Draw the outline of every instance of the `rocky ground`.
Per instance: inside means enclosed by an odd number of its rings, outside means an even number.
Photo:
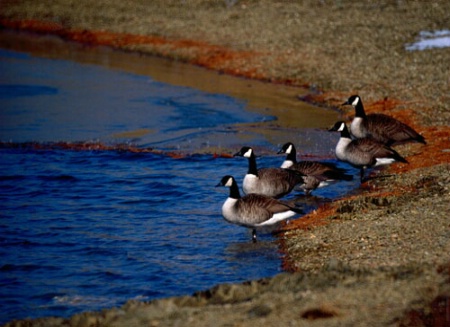
[[[405,45],[414,42],[420,31],[450,29],[450,2],[446,1],[313,1],[300,2],[259,0],[237,1],[176,0],[162,1],[77,0],[9,1],[0,0],[0,22],[2,26],[59,35],[65,38],[91,44],[103,44],[130,51],[138,51],[184,61],[235,75],[310,88],[310,94],[300,100],[336,107],[354,93],[361,94],[368,112],[384,112],[405,121],[426,137],[428,145],[409,144],[395,148],[411,163],[394,165],[364,184],[358,194],[324,206],[304,218],[285,226],[279,237],[280,247],[285,254],[285,269],[290,272],[268,279],[237,285],[224,285],[189,296],[159,300],[148,303],[130,302],[120,308],[76,315],[68,319],[57,318],[17,321],[9,324],[16,326],[162,326],[166,325],[201,326],[219,325],[240,326],[254,325],[339,326],[445,326],[450,324],[450,85],[450,48],[406,52]],[[352,108],[342,108],[344,115],[353,116]]]

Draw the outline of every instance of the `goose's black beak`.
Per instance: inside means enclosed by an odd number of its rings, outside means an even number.
[[[348,100],[342,104],[340,105],[342,106],[347,105],[351,105],[351,102],[350,104]]]

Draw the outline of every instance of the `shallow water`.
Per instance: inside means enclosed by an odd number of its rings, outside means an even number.
[[[167,84],[147,76],[101,66],[54,58],[45,58],[10,50],[0,50],[0,105],[0,139],[4,142],[0,148],[0,284],[1,323],[18,318],[50,316],[68,316],[77,312],[121,305],[129,299],[148,300],[161,297],[188,294],[222,283],[235,282],[271,276],[281,271],[281,255],[271,233],[261,233],[256,244],[250,243],[251,231],[227,223],[221,218],[220,209],[228,194],[226,189],[214,187],[223,175],[234,174],[240,184],[247,167],[246,159],[215,156],[216,151],[237,151],[242,144],[255,145],[264,156],[257,159],[260,166],[279,166],[284,158],[274,155],[282,141],[293,140],[306,152],[331,161],[336,137],[317,129],[280,128],[273,112],[283,112],[283,108],[255,108],[250,102],[227,94],[207,92],[185,86]],[[163,152],[132,152],[118,148],[111,150],[70,150],[51,145],[56,141],[73,142],[98,140],[106,144],[127,143],[142,149],[155,148]],[[355,181],[336,184],[317,191],[317,195],[330,199],[344,195],[356,186]],[[183,155],[176,157],[164,154],[173,149],[182,151]],[[306,209],[312,209],[318,203],[308,203]],[[317,115],[335,117],[326,111]]]
[[[223,115],[236,120],[232,125],[227,125],[228,121],[219,121],[222,116],[216,116],[219,127],[218,131],[208,130],[208,142],[204,145],[205,136],[197,137],[196,131],[184,138],[179,138],[177,143],[167,142],[160,146],[206,152],[208,146],[220,151],[234,149],[246,142],[254,142],[267,146],[275,146],[274,150],[288,140],[292,141],[306,153],[330,156],[329,146],[335,138],[322,130],[333,125],[339,118],[337,111],[316,107],[298,100],[298,96],[304,95],[307,90],[280,85],[274,85],[220,74],[190,65],[132,53],[125,53],[101,47],[88,47],[49,36],[40,36],[0,31],[0,48],[19,52],[24,56],[32,55],[36,59],[50,59],[61,64],[59,70],[50,74],[60,73],[59,79],[43,80],[39,65],[33,65],[31,70],[19,68],[21,74],[8,68],[13,60],[21,62],[16,57],[4,62],[4,56],[0,62],[5,68],[5,74],[0,74],[0,84],[9,84],[21,77],[29,77],[34,74],[38,76],[38,85],[54,83],[78,84],[79,88],[68,88],[65,93],[54,96],[47,95],[47,104],[51,104],[63,120],[57,121],[47,133],[67,123],[81,122],[85,132],[89,132],[84,124],[93,127],[90,134],[69,135],[63,130],[62,138],[86,141],[90,138],[120,142],[131,141],[140,145],[151,144],[155,137],[153,129],[144,127],[153,122],[153,115],[167,115],[164,110],[191,101],[188,97],[207,93],[211,101],[205,106],[203,98],[199,103],[192,102],[197,108],[196,117],[209,114],[219,106],[218,110],[231,110]],[[150,95],[159,93],[153,87],[159,83],[171,84],[174,91],[166,102],[161,96],[162,103],[154,103]],[[92,68],[92,64],[103,67],[105,72],[112,70],[115,74],[97,76],[77,71],[79,67]],[[182,114],[178,110],[177,121],[190,120],[191,110]],[[54,102],[68,93],[77,98],[67,97],[62,107]],[[107,130],[103,129],[109,120],[121,121]],[[148,115],[142,117],[127,109],[133,107]],[[165,133],[165,137],[174,139],[175,129]],[[241,119],[242,115],[249,115],[256,114],[257,119]],[[219,95],[227,95],[227,101],[214,101]],[[125,116],[122,121],[115,117],[117,110]],[[62,135],[55,135],[51,140],[59,139]],[[151,105],[160,106],[158,112]],[[10,101],[18,107],[16,99]],[[16,81],[19,87],[24,82]],[[41,121],[48,118],[37,117]],[[224,128],[228,133],[222,133]]]
[[[172,86],[155,81],[149,77],[110,70],[91,65],[82,65],[66,60],[50,60],[11,51],[3,50],[0,54],[0,68],[2,72],[0,83],[0,95],[2,106],[0,117],[0,140],[17,143],[30,141],[39,142],[96,140],[112,141],[118,139],[123,142],[132,139],[137,143],[157,147],[163,142],[173,144],[184,140],[197,138],[201,135],[220,132],[211,128],[238,122],[254,122],[260,120],[274,120],[269,116],[262,116],[244,111],[245,103],[225,95],[205,93],[192,88]]]

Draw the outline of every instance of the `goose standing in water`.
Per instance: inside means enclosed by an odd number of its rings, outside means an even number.
[[[228,175],[223,177],[217,186],[229,187],[230,191],[229,196],[222,206],[222,215],[228,222],[252,229],[252,240],[256,243],[256,229],[260,227],[273,225],[281,221],[289,218],[297,214],[302,213],[301,209],[293,207],[285,203],[268,196],[257,194],[249,194],[242,197],[240,195],[239,189],[235,180],[232,176]]]
[[[344,161],[360,169],[360,178],[362,183],[364,180],[364,170],[370,167],[390,164],[397,161],[398,162],[409,163],[403,157],[390,147],[374,139],[369,137],[352,140],[346,125],[344,121],[338,121],[329,131],[339,131],[341,135],[335,150],[336,156],[339,160]]]
[[[300,185],[300,188],[304,190],[305,194],[308,195],[314,190],[321,187],[326,186],[333,182],[340,180],[344,180],[348,181],[353,179],[353,176],[346,174],[344,169],[337,168],[336,166],[331,163],[324,163],[313,161],[297,161],[296,154],[296,149],[293,143],[289,142],[285,144],[277,154],[287,154],[286,159],[280,167],[298,171],[305,176],[303,177],[304,183]]]
[[[283,197],[292,191],[296,185],[304,183],[303,176],[301,173],[293,170],[280,168],[265,168],[257,169],[256,158],[253,149],[247,146],[245,146],[233,156],[247,157],[249,164],[248,171],[243,180],[243,189],[245,194],[249,194],[253,193],[257,194],[261,194],[272,197],[277,198]]]
[[[351,124],[350,129],[351,134],[357,138],[369,137],[369,136],[380,142],[389,146],[410,142],[417,142],[426,144],[424,137],[417,133],[414,129],[407,125],[392,117],[382,114],[375,113],[366,115],[361,98],[357,95],[353,95],[344,103],[341,105],[352,105],[355,109],[355,116]]]

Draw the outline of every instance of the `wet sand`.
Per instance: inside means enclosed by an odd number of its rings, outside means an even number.
[[[450,219],[450,126],[450,48],[409,52],[404,45],[414,42],[420,31],[447,29],[450,5],[447,1],[425,2],[384,1],[380,2],[306,1],[298,4],[266,1],[248,2],[169,1],[135,2],[124,4],[120,1],[78,2],[76,7],[66,0],[41,2],[21,1],[5,4],[0,15],[2,26],[53,34],[88,44],[101,44],[125,50],[152,54],[202,66],[229,74],[297,86],[307,86],[309,91],[301,100],[337,108],[351,94],[358,93],[362,96],[367,112],[384,112],[408,123],[425,136],[428,145],[410,144],[395,148],[411,163],[393,165],[361,186],[361,194],[334,202],[288,225],[278,234],[281,249],[286,253],[285,268],[295,274],[282,274],[271,279],[250,282],[240,285],[224,285],[190,296],[153,301],[149,303],[130,302],[121,308],[76,315],[69,319],[55,318],[16,322],[11,325],[58,326],[185,325],[316,325],[443,326],[450,323]],[[341,108],[343,115],[349,118],[353,116],[352,108]]]

